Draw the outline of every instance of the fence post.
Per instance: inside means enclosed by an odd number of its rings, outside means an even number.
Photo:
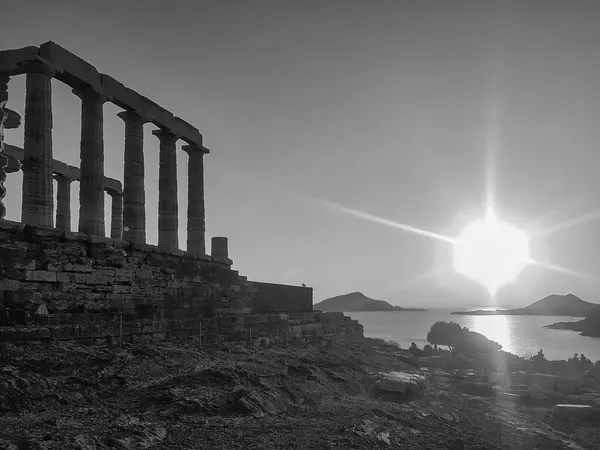
[[[200,319],[199,326],[199,346],[201,349],[202,345],[202,323]]]
[[[249,328],[249,333],[250,347],[252,347],[252,330],[253,329]]]
[[[122,349],[123,343],[123,314],[121,310],[119,317],[119,337],[120,335],[119,342],[119,348]]]

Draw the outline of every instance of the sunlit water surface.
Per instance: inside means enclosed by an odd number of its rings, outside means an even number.
[[[401,347],[408,348],[413,341],[420,347],[427,343],[426,336],[432,324],[438,321],[454,321],[501,344],[504,350],[520,356],[530,356],[542,349],[547,358],[553,360],[566,359],[576,353],[583,353],[593,361],[600,360],[600,338],[584,337],[575,332],[564,330],[553,330],[542,326],[561,321],[576,321],[582,319],[573,317],[537,316],[469,316],[451,315],[450,311],[437,310],[419,312],[350,312],[344,313],[364,325],[365,336],[397,341]]]

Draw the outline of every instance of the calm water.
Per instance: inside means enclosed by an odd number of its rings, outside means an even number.
[[[420,347],[427,343],[426,336],[432,324],[438,321],[454,321],[501,344],[504,350],[520,356],[530,356],[542,349],[547,358],[553,360],[566,359],[576,353],[583,353],[593,361],[600,360],[600,338],[584,337],[575,332],[564,330],[555,330],[543,328],[543,326],[560,321],[576,321],[582,318],[543,316],[467,316],[451,315],[450,311],[433,310],[420,312],[350,312],[345,314],[360,321],[364,328],[366,336],[396,341],[404,348],[408,348],[413,341]]]

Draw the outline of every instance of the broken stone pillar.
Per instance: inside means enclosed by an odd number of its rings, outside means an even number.
[[[211,241],[211,256],[215,258],[224,259],[228,259],[228,241],[227,237],[213,237]]]
[[[104,153],[103,130],[103,105],[106,100],[102,95],[90,89],[74,89],[73,93],[82,99],[81,125],[80,172],[80,201],[79,232],[90,235],[105,236],[104,210]]]
[[[57,182],[57,197],[56,220],[56,228],[62,229],[70,231],[71,227],[71,207],[70,203],[71,197],[71,184],[73,180],[66,176],[59,174],[55,174],[54,177]]]
[[[128,242],[141,243],[146,243],[145,189],[144,180],[145,173],[143,147],[143,125],[147,121],[133,111],[125,111],[117,114],[125,123],[124,179],[123,188],[123,239]]]
[[[107,191],[111,197],[112,201],[111,206],[111,233],[110,237],[114,239],[122,239],[123,233],[123,196],[121,193],[113,191]]]
[[[24,158],[22,162],[23,180],[22,222],[29,225],[53,227],[53,166],[52,143],[52,101],[51,82],[55,70],[40,62],[31,62],[24,66],[26,73],[26,94],[24,140]]]
[[[187,250],[194,253],[205,254],[205,215],[204,192],[204,177],[203,156],[208,153],[208,150],[200,146],[194,145],[188,145],[181,147],[189,154],[188,167],[188,190],[187,229]]]
[[[177,181],[176,144],[178,137],[170,132],[165,130],[157,130],[152,133],[160,139],[159,162],[159,185],[158,224],[158,246],[165,248],[178,248],[178,214]]]
[[[0,219],[4,219],[6,213],[6,209],[3,200],[6,194],[6,190],[3,183],[6,181],[6,173],[5,169],[8,163],[8,160],[4,150],[4,135],[5,121],[8,115],[6,112],[5,106],[8,100],[8,86],[9,76],[0,73]]]

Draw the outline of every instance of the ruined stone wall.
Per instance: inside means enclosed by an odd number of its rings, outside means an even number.
[[[362,326],[340,313],[312,312],[312,289],[248,281],[231,268],[231,261],[143,244],[130,244],[123,241],[85,235],[51,228],[36,227],[0,220],[0,341],[49,339],[54,340],[80,339],[113,342],[122,334],[126,340],[159,340],[202,335],[207,341],[230,340],[245,340],[250,338],[285,339],[316,342],[331,339],[342,342],[362,338]]]
[[[253,282],[253,286],[257,288],[257,292],[254,299],[253,308],[254,312],[308,312],[312,311],[312,297],[306,296],[306,288],[302,287],[269,283],[257,282]]]

